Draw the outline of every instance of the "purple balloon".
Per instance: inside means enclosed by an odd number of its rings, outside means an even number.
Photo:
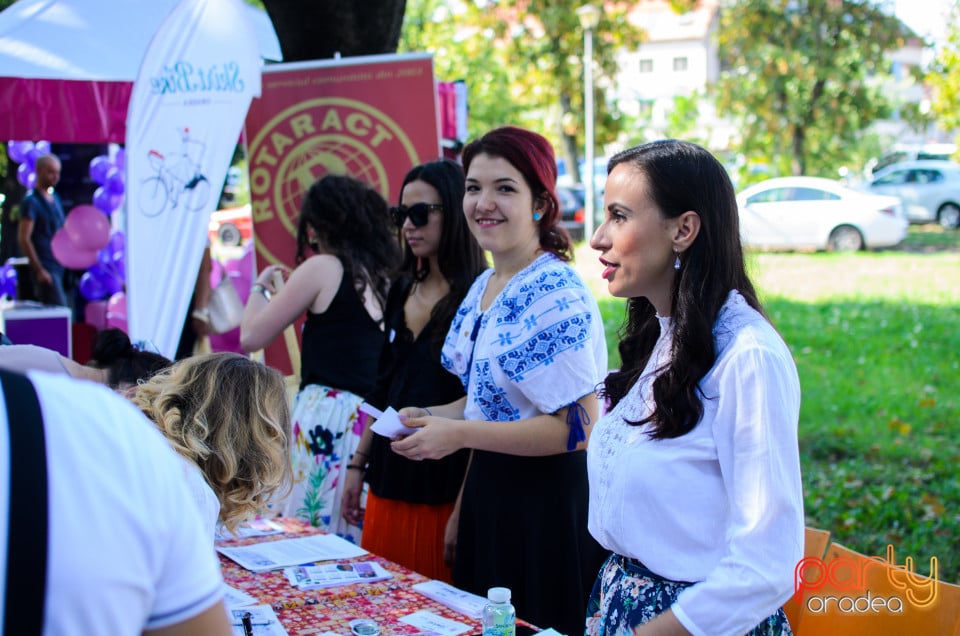
[[[17,169],[17,181],[29,189],[32,189],[35,182],[35,173],[32,167],[26,163],[21,163]],[[31,176],[32,178],[32,184],[31,181]]]
[[[41,156],[46,153],[41,152],[35,145],[34,148],[29,151],[26,156],[25,159],[26,164],[30,166],[31,170],[35,169],[36,160]]]
[[[116,153],[113,162],[116,167],[122,171],[125,169],[125,152],[124,148],[119,148]]]
[[[124,175],[122,170],[115,167],[111,167],[108,172],[104,186],[111,195],[122,195],[124,192]]]
[[[106,182],[108,172],[114,166],[107,155],[99,155],[91,160],[89,167],[89,174],[92,180],[100,185],[104,185]]]
[[[124,285],[124,280],[122,276],[118,276],[117,272],[111,267],[105,266],[101,263],[97,263],[91,267],[88,271],[106,291],[106,295],[110,296],[122,290]]]
[[[122,205],[123,198],[123,194],[112,194],[108,191],[106,186],[102,186],[97,188],[93,196],[93,205],[109,216]]]
[[[0,295],[6,295],[12,299],[16,299],[17,285],[17,274],[14,266],[8,264],[0,268]]]
[[[33,149],[34,145],[32,141],[9,141],[7,149],[8,155],[11,160],[17,163],[23,163],[25,160],[29,151]]]
[[[84,298],[89,301],[96,301],[104,299],[108,296],[107,290],[97,276],[90,271],[86,271],[81,277],[79,283],[79,289]]]
[[[51,153],[51,145],[49,141],[44,140],[40,140],[35,143],[34,148],[42,155]]]
[[[125,236],[122,230],[115,230],[111,235],[107,247],[112,251],[118,251],[122,254],[125,248]]]

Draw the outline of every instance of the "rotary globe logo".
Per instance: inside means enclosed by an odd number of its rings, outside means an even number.
[[[276,219],[292,237],[296,235],[297,221],[303,195],[312,183],[327,174],[348,175],[364,181],[389,200],[390,190],[388,171],[383,164],[386,157],[397,157],[407,166],[417,165],[419,159],[412,143],[404,131],[387,115],[363,102],[342,98],[319,98],[298,103],[272,118],[250,144],[250,185],[253,196],[253,219],[258,223]],[[271,262],[282,262],[287,255],[271,253],[269,237],[258,237],[258,251]]]

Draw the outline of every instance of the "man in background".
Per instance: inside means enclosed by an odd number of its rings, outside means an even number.
[[[61,163],[56,155],[48,154],[38,158],[35,163],[36,181],[35,188],[26,195],[20,205],[20,218],[18,226],[18,241],[22,255],[28,258],[34,281],[34,297],[45,304],[64,306],[68,305],[63,285],[64,267],[54,257],[51,245],[54,234],[65,224],[65,214],[59,197],[53,190],[60,178]]]

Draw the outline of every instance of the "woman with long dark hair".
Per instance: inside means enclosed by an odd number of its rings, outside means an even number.
[[[377,407],[446,403],[462,398],[465,390],[458,379],[440,365],[440,350],[454,315],[474,280],[486,267],[483,251],[471,234],[463,214],[464,174],[460,165],[448,158],[415,166],[404,178],[398,206],[392,209],[405,252],[399,275],[392,285],[385,312],[386,343],[382,354],[377,387],[367,400]],[[357,525],[363,519],[363,547],[434,579],[451,581],[451,571],[444,558],[445,534],[465,472],[469,452],[465,448],[443,459],[416,462],[391,451],[389,438],[374,434],[368,426],[348,468],[342,510],[347,521]],[[359,507],[363,479],[369,484],[365,511]]]
[[[246,352],[262,349],[306,311],[307,316],[302,335],[300,390],[293,408],[293,436],[291,447],[295,487],[282,512],[359,543],[360,529],[345,522],[340,511],[344,470],[360,439],[366,417],[358,409],[364,397],[374,386],[383,339],[383,312],[391,276],[399,262],[399,248],[390,229],[391,222],[386,200],[368,185],[349,176],[327,175],[313,184],[304,196],[297,231],[297,267],[292,271],[275,264],[260,272],[244,311],[241,327],[241,345]],[[279,271],[287,280],[280,290],[274,286],[274,274]]]
[[[734,190],[724,167],[706,149],[683,141],[663,140],[628,149],[610,159],[604,199],[606,216],[590,243],[599,252],[610,294],[627,299],[627,319],[619,347],[622,367],[607,376],[602,393],[610,408],[595,426],[589,451],[590,531],[612,553],[598,575],[588,609],[587,635],[654,634],[776,635],[792,633],[780,607],[793,592],[794,569],[804,554],[804,521],[797,435],[801,387],[789,348],[765,316],[745,269]]]
[[[467,394],[457,401],[436,405],[416,404],[400,411],[418,431],[393,445],[394,450],[415,461],[442,458],[463,448],[473,449],[458,508],[453,515],[458,524],[453,573],[454,585],[483,596],[493,586],[510,587],[518,614],[534,624],[572,635],[582,629],[591,581],[603,555],[587,531],[586,441],[599,410],[594,390],[606,371],[607,355],[602,322],[594,297],[570,264],[570,240],[562,226],[555,188],[557,171],[553,149],[544,137],[519,127],[500,127],[467,144],[462,157],[466,174],[465,219],[478,243],[491,254],[493,266],[478,277],[463,300],[447,334],[441,359],[445,368],[458,376]]]

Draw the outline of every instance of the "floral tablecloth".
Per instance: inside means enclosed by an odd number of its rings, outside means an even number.
[[[346,559],[341,562],[376,561],[393,574],[393,578],[383,581],[310,590],[300,590],[290,584],[281,570],[257,573],[249,571],[222,554],[220,558],[224,580],[229,585],[258,599],[259,603],[271,605],[290,636],[312,635],[330,632],[346,636],[350,635],[349,621],[358,618],[373,619],[379,624],[382,636],[420,634],[421,630],[398,620],[420,610],[427,610],[441,616],[471,626],[470,633],[480,633],[480,622],[446,607],[414,591],[410,586],[430,579],[393,562],[369,553],[353,559]],[[293,538],[320,533],[317,529],[297,520],[283,518],[282,523],[289,531],[283,534],[225,541],[218,544],[236,546],[275,540]]]

